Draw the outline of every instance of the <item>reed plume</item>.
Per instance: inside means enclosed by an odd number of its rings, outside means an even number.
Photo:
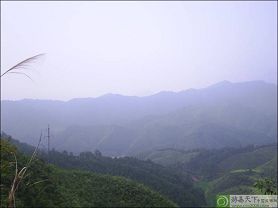
[[[9,69],[2,74],[1,73],[1,78],[5,75],[10,74],[8,73],[13,73],[25,75],[27,77],[32,80],[26,73],[22,72],[19,72],[15,70],[24,69],[29,66],[30,63],[32,63],[45,54],[39,54],[34,56],[33,56],[22,61]]]

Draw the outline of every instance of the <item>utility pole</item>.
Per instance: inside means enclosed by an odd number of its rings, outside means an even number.
[[[50,155],[49,157],[50,145],[50,128],[48,123],[47,133],[48,143],[48,161],[49,163],[49,159]]]

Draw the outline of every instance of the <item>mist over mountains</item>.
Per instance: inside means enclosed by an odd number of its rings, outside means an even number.
[[[96,98],[78,98],[67,101],[34,100],[28,99],[17,101],[1,101],[1,130],[24,142],[32,144],[37,144],[41,129],[46,129],[49,123],[51,128],[51,147],[60,150],[75,152],[100,150],[103,154],[112,156],[131,155],[152,149],[167,148],[180,148],[184,149],[205,148],[219,148],[228,146],[235,147],[251,144],[266,144],[276,142],[277,138],[277,85],[258,81],[235,83],[224,81],[202,89],[191,89],[179,92],[161,92],[152,96],[140,97],[109,94]]]

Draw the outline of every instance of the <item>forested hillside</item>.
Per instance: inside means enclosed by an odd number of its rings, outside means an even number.
[[[41,150],[38,157],[44,160],[63,168],[69,169],[84,170],[100,174],[106,174],[114,176],[121,176],[138,182],[158,192],[174,202],[178,205],[183,207],[202,206],[206,204],[204,195],[201,189],[193,186],[193,182],[187,173],[183,173],[180,171],[170,170],[162,166],[149,161],[143,161],[131,157],[113,158],[102,156],[99,151],[93,152],[83,152],[78,155],[74,155],[66,152],[60,152],[53,150],[48,154]],[[32,154],[34,147],[20,142],[11,138],[6,136],[7,139],[18,147],[22,151],[29,155]]]
[[[46,164],[43,160],[35,159],[28,168],[26,175],[20,183],[15,195],[15,203],[16,207],[104,207],[176,207],[174,203],[147,187],[132,180],[121,177],[93,173],[88,171],[74,170],[66,170],[53,165]],[[19,172],[27,163],[31,158],[17,150],[15,146],[5,139],[1,139],[1,207],[6,207],[8,202],[8,196],[15,173],[16,164],[12,152],[16,155]]]
[[[252,145],[241,148],[226,148],[210,150],[204,149],[187,150],[175,149],[161,149],[154,151],[145,152],[137,155],[138,158],[146,160],[151,160],[164,166],[172,170],[178,170],[189,174],[195,182],[194,181],[194,186],[202,188],[205,194],[207,203],[210,207],[215,205],[215,199],[217,194],[265,194],[254,186],[257,181],[266,179],[271,181],[269,188],[277,194],[277,143],[274,144],[261,146],[256,146]]]

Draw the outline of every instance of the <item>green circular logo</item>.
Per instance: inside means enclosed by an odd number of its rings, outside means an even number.
[[[217,207],[228,207],[229,203],[229,198],[226,196],[222,195],[217,197],[217,202],[216,200]]]

